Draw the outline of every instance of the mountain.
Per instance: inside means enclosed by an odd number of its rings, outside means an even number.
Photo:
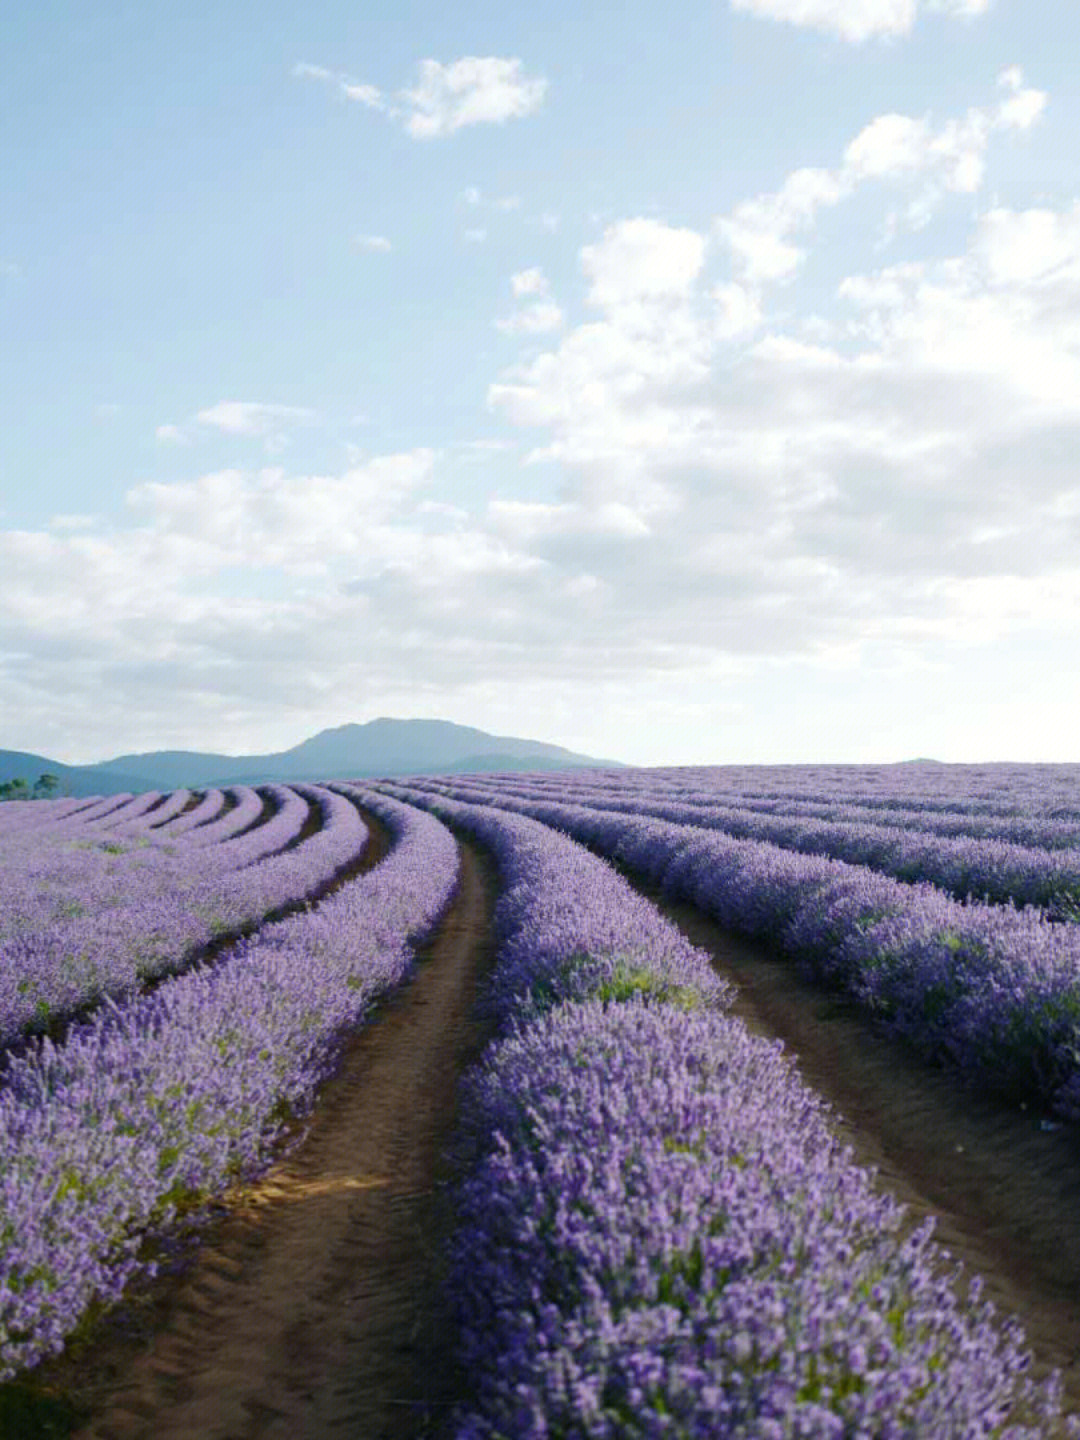
[[[45,770],[59,775],[62,791],[75,794],[107,793],[269,781],[311,781],[394,775],[568,769],[592,766],[615,766],[618,762],[594,759],[545,742],[489,734],[475,728],[444,721],[380,718],[364,724],[350,724],[323,731],[288,750],[260,755],[233,755],[193,751],[164,751],[124,755],[89,766],[69,767],[40,756],[0,751],[0,781],[22,774],[31,782]],[[4,761],[10,756],[24,763],[5,773]]]

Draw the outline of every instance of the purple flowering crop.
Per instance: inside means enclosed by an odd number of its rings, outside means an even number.
[[[827,1111],[779,1050],[719,1010],[725,993],[709,985],[704,957],[604,864],[565,837],[526,818],[387,783],[382,789],[429,806],[492,847],[506,887],[496,911],[499,951],[492,991],[504,1031],[466,1083],[458,1147],[471,1162],[460,1192],[451,1276],[474,1401],[457,1419],[456,1440],[696,1437],[766,1440],[876,1437],[880,1440],[968,1440],[1078,1433],[1062,1422],[1056,1386],[1029,1383],[1022,1337],[1016,1326],[998,1324],[975,1284],[966,1302],[926,1227],[906,1234],[901,1206],[878,1194],[830,1133]],[[650,981],[650,930],[658,964]]]
[[[225,793],[218,789],[210,789],[204,793],[201,800],[192,808],[157,827],[159,838],[173,839],[215,819],[220,815],[225,803]]]
[[[1080,851],[1064,845],[1055,850],[1018,844],[1004,838],[932,834],[918,828],[870,823],[864,809],[831,820],[790,813],[762,813],[744,806],[719,804],[704,795],[673,797],[662,788],[619,784],[606,787],[545,783],[501,778],[494,789],[499,798],[550,799],[720,831],[735,838],[763,841],[803,853],[824,855],[866,867],[907,882],[925,881],[956,896],[1021,906],[1038,905],[1056,919],[1080,919]],[[481,780],[479,788],[489,793],[492,787]]]
[[[199,967],[123,1004],[108,1003],[58,1045],[42,1041],[10,1064],[0,1085],[0,1380],[60,1349],[92,1299],[113,1300],[138,1265],[138,1249],[146,1232],[169,1224],[179,1207],[189,1207],[263,1164],[285,1118],[309,1110],[318,1086],[333,1067],[343,1035],[363,1022],[376,995],[405,978],[412,961],[412,946],[429,932],[451,897],[457,879],[457,849],[450,835],[436,819],[380,795],[363,797],[393,833],[394,847],[382,862],[314,907],[265,928],[210,966]]]
[[[280,906],[304,899],[360,853],[367,834],[352,803],[318,786],[280,792],[280,811],[263,825],[207,849],[190,843],[199,830],[170,842],[148,842],[97,830],[84,823],[74,845],[66,829],[0,840],[5,879],[5,905],[0,920],[0,1045],[8,1045],[28,1031],[39,1030],[107,996],[118,997],[167,972],[184,969],[196,951],[216,936],[245,928]],[[291,849],[281,848],[298,835],[312,804],[321,814],[321,829]]]
[[[842,990],[892,1032],[903,1036],[931,1059],[954,1068],[986,1090],[1013,1100],[1033,1100],[1071,1120],[1080,1120],[1080,926],[1051,924],[1039,911],[952,900],[929,884],[907,885],[860,866],[658,820],[548,801],[528,801],[466,783],[429,781],[423,786],[532,816],[562,830],[663,887],[667,894],[697,904],[726,928],[773,945],[802,964],[812,976]]]

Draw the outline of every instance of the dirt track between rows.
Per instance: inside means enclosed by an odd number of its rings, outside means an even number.
[[[739,988],[733,1011],[754,1033],[782,1040],[805,1080],[834,1107],[834,1128],[860,1163],[877,1169],[881,1186],[897,1196],[915,1217],[937,1216],[936,1240],[985,1283],[985,1292],[999,1310],[1015,1315],[1024,1326],[1037,1371],[1061,1370],[1068,1408],[1080,1414],[1080,1148],[1075,1130],[1042,1128],[1043,1116],[1006,1107],[965,1090],[957,1078],[932,1068],[903,1043],[875,1034],[865,1019],[798,974],[794,965],[724,931],[692,905],[670,901],[640,883],[637,887],[713,958],[715,969]]]
[[[140,1347],[122,1344],[115,1363],[73,1398],[91,1418],[76,1434],[83,1440],[315,1440],[337,1436],[375,1440],[429,1435],[441,1423],[456,1390],[447,1326],[441,1311],[439,1276],[448,1222],[443,1153],[453,1124],[456,1080],[483,1041],[472,1015],[476,981],[487,962],[494,889],[493,871],[475,850],[462,845],[460,891],[410,980],[348,1045],[339,1073],[324,1087],[304,1142],[259,1183],[229,1198],[224,1215],[213,1223],[190,1268],[166,1290]]]

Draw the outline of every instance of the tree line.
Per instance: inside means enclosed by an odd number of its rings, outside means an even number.
[[[31,785],[25,778],[17,777],[0,784],[0,801],[9,800],[33,800],[53,798],[59,789],[60,781],[58,776],[46,771]]]

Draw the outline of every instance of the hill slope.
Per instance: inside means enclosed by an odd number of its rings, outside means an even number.
[[[183,786],[270,781],[301,781],[448,772],[460,773],[506,770],[541,770],[613,765],[618,762],[599,760],[544,742],[490,734],[475,728],[440,720],[380,718],[364,724],[350,724],[322,731],[288,750],[258,755],[234,755],[194,751],[167,751],[127,754],[89,766],[66,766],[40,755],[0,751],[0,781],[22,775],[32,783],[45,770],[59,775],[63,792],[76,794],[113,793],[123,790],[172,789]]]

